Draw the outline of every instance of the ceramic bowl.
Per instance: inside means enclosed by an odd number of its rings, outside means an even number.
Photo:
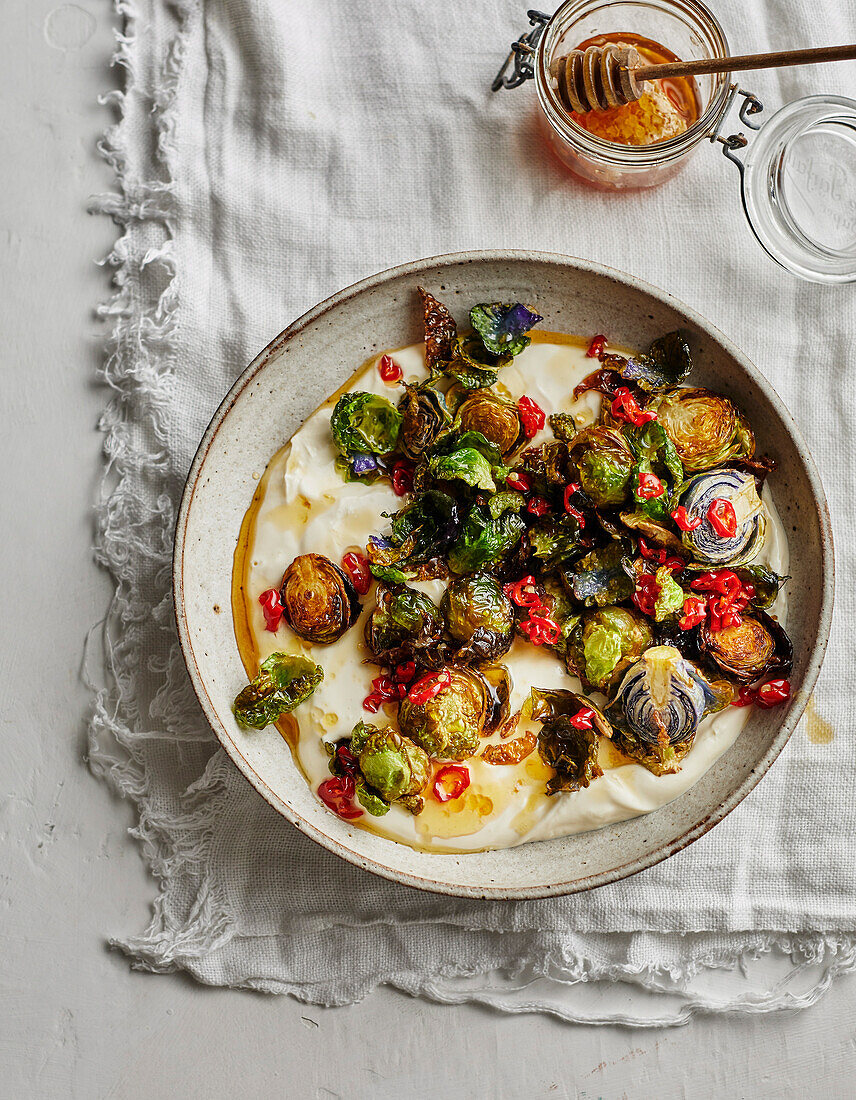
[[[833,594],[832,536],[825,498],[815,466],[796,426],[774,390],[747,358],[704,319],[664,292],[625,274],[573,258],[542,253],[495,251],[456,254],[412,262],[364,280],[321,303],[276,337],[238,379],[209,425],[190,470],[177,523],[174,558],[174,593],[179,636],[192,683],[214,732],[239,769],[265,799],[293,825],[336,854],[369,871],[421,889],[480,898],[535,898],[587,890],[636,873],[686,847],[729,813],[763,777],[793,732],[818,674],[828,636]],[[790,539],[791,571],[788,629],[795,643],[794,694],[788,709],[754,710],[741,736],[699,781],[675,801],[647,815],[578,835],[474,854],[427,854],[353,827],[327,811],[315,797],[276,731],[244,731],[234,721],[230,704],[245,680],[229,614],[232,558],[242,519],[267,461],[303,420],[371,354],[422,339],[416,284],[439,296],[463,322],[468,305],[481,300],[526,301],[544,316],[543,328],[573,333],[608,332],[617,345],[644,346],[658,335],[679,328],[688,336],[694,355],[693,385],[708,385],[734,397],[758,431],[760,448],[779,462],[772,491]]]

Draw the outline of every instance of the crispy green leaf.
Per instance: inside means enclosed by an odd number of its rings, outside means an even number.
[[[309,698],[323,679],[323,669],[307,657],[278,651],[273,653],[261,663],[257,676],[236,697],[233,708],[238,723],[245,727],[262,729]]]
[[[331,431],[336,444],[343,455],[368,454],[385,455],[391,453],[396,445],[402,417],[398,410],[386,398],[366,392],[344,393],[338,400],[331,415]]]

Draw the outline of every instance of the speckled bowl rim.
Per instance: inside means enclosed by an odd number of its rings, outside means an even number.
[[[825,494],[815,463],[796,423],[774,388],[745,355],[705,318],[674,296],[623,271],[563,254],[523,250],[502,249],[465,251],[424,258],[399,265],[362,279],[319,303],[277,335],[236,380],[214,415],[200,442],[186,481],[176,522],[173,561],[173,595],[178,637],[190,680],[211,728],[239,770],[265,800],[299,830],[330,851],[365,870],[398,883],[441,894],[488,900],[532,900],[586,891],[626,878],[665,860],[693,843],[726,817],[759,783],[785,746],[803,714],[823,661],[829,636],[834,596],[834,558],[832,528]],[[543,886],[503,887],[457,885],[393,869],[354,850],[301,817],[270,788],[243,757],[218,716],[196,662],[186,616],[183,579],[187,525],[197,485],[212,442],[241,394],[272,358],[301,331],[341,304],[366,291],[403,276],[417,276],[429,269],[477,262],[535,262],[558,267],[571,267],[633,288],[680,312],[731,356],[773,407],[803,460],[816,510],[821,540],[822,593],[816,641],[808,660],[805,675],[783,717],[778,733],[753,770],[715,810],[677,837],[645,855],[601,873]]]

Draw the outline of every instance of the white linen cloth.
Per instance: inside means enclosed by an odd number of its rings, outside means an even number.
[[[856,334],[856,289],[800,283],[765,257],[742,220],[736,171],[708,144],[674,182],[651,192],[605,195],[577,184],[544,147],[536,128],[533,86],[490,94],[490,80],[526,21],[523,0],[375,0],[371,5],[329,0],[115,0],[124,24],[116,58],[126,71],[126,91],[109,95],[120,113],[103,146],[117,172],[117,191],[98,202],[123,228],[115,249],[116,295],[102,308],[113,332],[103,377],[114,393],[102,423],[109,466],[99,516],[98,555],[116,577],[117,593],[105,628],[109,675],[99,691],[92,727],[91,764],[138,804],[140,841],[160,887],[150,927],[140,935],[115,929],[135,965],[158,971],[185,969],[203,982],[282,992],[325,1005],[352,1002],[381,982],[447,1001],[478,1000],[512,1011],[547,1010],[570,1020],[681,1023],[695,1011],[757,1010],[810,1004],[838,972],[856,966],[854,825],[853,668],[856,413],[849,367]],[[622,268],[665,288],[710,318],[765,371],[798,419],[825,479],[837,540],[839,584],[835,625],[815,704],[836,734],[830,744],[813,744],[801,726],[764,781],[729,818],[687,850],[634,878],[575,897],[527,903],[481,903],[425,894],[362,873],[301,836],[256,794],[218,748],[192,695],[175,638],[170,591],[171,538],[176,506],[197,441],[232,380],[272,337],[313,303],[362,276],[413,258],[477,247],[517,247],[568,253]],[[856,11],[831,0],[720,0],[716,8],[736,53],[856,40]],[[769,109],[818,90],[849,92],[854,64],[746,75]]]

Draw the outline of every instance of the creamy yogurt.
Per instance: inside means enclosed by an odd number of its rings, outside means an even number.
[[[260,661],[276,650],[304,652],[324,668],[324,681],[294,714],[299,729],[292,751],[313,789],[330,776],[324,742],[340,740],[361,720],[395,724],[395,708],[370,716],[361,706],[379,669],[365,662],[364,626],[374,604],[371,594],[362,599],[363,611],[357,623],[333,645],[313,645],[294,635],[283,622],[276,634],[267,631],[258,598],[264,590],[279,587],[284,570],[296,556],[314,551],[338,563],[348,550],[363,550],[368,536],[385,528],[381,513],[396,511],[402,504],[386,481],[370,485],[343,482],[334,468],[336,452],[329,430],[333,397],[307,419],[288,444],[274,456],[263,477],[244,531],[246,545],[236,556],[236,593],[243,582],[242,604],[249,636],[236,629],[245,666],[253,676]],[[701,777],[738,737],[750,709],[730,707],[701,721],[693,746],[676,774],[657,776],[620,754],[607,739],[600,739],[599,762],[605,773],[582,791],[545,796],[543,786],[552,773],[541,761],[537,750],[518,765],[489,765],[477,757],[466,761],[472,781],[464,795],[443,805],[427,796],[423,812],[416,816],[396,804],[380,819],[366,814],[354,823],[405,844],[437,852],[476,851],[586,831],[653,811],[679,796]],[[501,372],[501,387],[516,399],[526,393],[548,411],[572,413],[580,428],[594,421],[599,409],[600,396],[592,391],[573,402],[572,389],[594,367],[581,342],[555,334],[537,333],[531,345]],[[517,639],[503,661],[512,677],[511,712],[519,710],[532,687],[582,689],[577,677],[570,676],[554,654]],[[786,576],[788,569],[788,542],[767,487],[762,494],[769,517],[765,547],[755,560]],[[344,388],[376,392],[396,400],[400,389],[381,380],[374,361]],[[423,344],[391,352],[409,381],[426,377]],[[439,602],[445,583],[432,581],[414,584]],[[783,592],[770,612],[784,624],[786,604]],[[522,719],[515,736],[539,727]],[[279,737],[276,727],[268,727],[258,737]],[[547,429],[532,444],[553,438]],[[495,734],[483,743],[501,743]]]

